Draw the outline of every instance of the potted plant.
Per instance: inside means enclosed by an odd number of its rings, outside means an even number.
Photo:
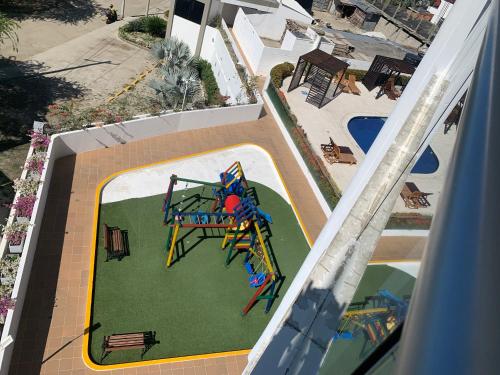
[[[37,177],[41,176],[43,169],[46,157],[46,152],[37,152],[30,156],[27,161],[25,165],[25,168],[29,171],[32,176]]]
[[[13,186],[14,190],[22,196],[36,195],[36,194],[40,180],[38,176],[33,176],[25,179],[18,179],[14,180],[14,184]]]
[[[31,131],[30,133],[31,139],[31,146],[36,150],[42,150],[47,149],[49,144],[50,144],[50,137],[40,132],[35,131]]]
[[[1,297],[0,295],[0,324],[5,324],[5,319],[7,315],[7,313],[9,309],[13,309],[15,304],[15,300],[11,298],[12,297],[6,295],[2,295]]]
[[[20,196],[17,198],[15,203],[10,206],[16,210],[16,218],[17,222],[22,222],[29,223],[33,210],[36,200],[36,195],[28,195],[26,196]]]
[[[21,222],[14,222],[4,227],[2,233],[8,242],[9,246],[9,252],[13,254],[21,254],[23,249],[25,239],[27,230],[29,224]]]
[[[0,281],[1,285],[14,287],[13,286],[17,273],[18,267],[19,267],[20,257],[17,255],[8,255],[0,260]]]

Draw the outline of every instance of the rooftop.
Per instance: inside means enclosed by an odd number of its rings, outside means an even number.
[[[82,336],[91,330],[85,324],[85,308],[92,292],[87,289],[92,245],[95,241],[94,232],[96,193],[100,181],[116,172],[156,162],[249,142],[259,145],[269,152],[275,161],[305,228],[313,240],[317,237],[326,219],[315,196],[276,124],[268,114],[258,121],[165,135],[62,158],[56,161],[44,216],[41,225],[39,239],[20,327],[12,360],[12,374],[36,373],[49,374],[65,374],[69,371],[91,373],[82,360],[83,341]],[[166,369],[185,369],[185,373],[205,370],[207,374],[240,374],[246,363],[245,354],[226,357],[200,359],[176,363],[150,364],[147,368],[154,372]],[[422,240],[398,242],[387,237],[375,254],[375,259],[419,259],[423,248]],[[128,374],[144,373],[142,367],[128,369]]]

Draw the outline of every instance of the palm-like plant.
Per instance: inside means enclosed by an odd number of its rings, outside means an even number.
[[[164,106],[168,108],[178,109],[179,105],[183,110],[185,105],[189,105],[197,101],[201,92],[200,80],[197,68],[197,60],[192,57],[189,47],[185,43],[174,37],[158,43],[152,47],[152,54],[161,64],[159,71],[161,79],[150,82],[150,85],[160,97]]]
[[[17,36],[16,30],[21,26],[15,21],[6,17],[6,16],[0,13],[0,44],[4,44],[5,40],[10,40],[14,49],[17,50],[18,37]]]
[[[160,97],[165,107],[169,108],[178,109],[180,105],[183,110],[184,106],[193,103],[198,99],[201,92],[201,88],[197,71],[193,69],[182,69],[176,68],[168,70],[162,67],[160,71],[162,75],[162,80],[152,81],[150,85]]]
[[[189,47],[187,44],[175,37],[172,37],[157,43],[153,45],[151,50],[153,57],[159,61],[166,70],[170,70],[176,68],[181,69],[185,67],[196,68],[197,61],[192,55]]]

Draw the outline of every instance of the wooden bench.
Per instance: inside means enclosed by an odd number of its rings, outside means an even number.
[[[127,251],[127,246],[126,242],[124,238],[124,232],[117,227],[110,227],[104,224],[104,246],[107,252],[107,257],[106,261],[113,258],[117,258],[120,260],[126,255]]]
[[[102,350],[101,361],[110,353],[114,351],[136,349],[141,349],[141,359],[150,347],[156,343],[156,339],[155,338],[156,332],[151,331],[147,332],[128,333],[120,334],[113,334],[109,336],[104,336],[102,347],[103,351]]]
[[[350,148],[346,146],[339,146],[335,144],[330,136],[330,144],[321,144],[321,148],[323,152],[323,155],[327,161],[331,164],[338,163],[350,164],[350,165],[358,163],[352,152]]]
[[[406,182],[400,194],[401,197],[404,201],[406,207],[409,208],[416,209],[425,207],[429,207],[430,205],[429,201],[427,200],[427,196],[433,193],[424,193],[419,190],[415,183],[411,182]]]

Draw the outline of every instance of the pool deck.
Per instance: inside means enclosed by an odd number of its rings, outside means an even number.
[[[320,109],[311,104],[305,102],[309,87],[301,86],[291,92],[286,92],[291,79],[289,76],[284,82],[282,89],[290,106],[292,111],[297,117],[299,123],[303,128],[315,152],[323,161],[326,168],[341,191],[345,190],[348,186],[357,169],[356,165],[335,164],[331,165],[323,158],[320,144],[329,143],[329,136],[339,145],[350,147],[359,164],[364,160],[365,154],[351,135],[347,127],[349,120],[357,116],[389,116],[398,101],[389,100],[385,95],[378,99],[375,98],[378,89],[369,92],[361,82],[356,83],[361,92],[360,96],[343,93]],[[422,192],[433,193],[428,198],[431,207],[416,210],[406,208],[401,197],[397,201],[393,212],[402,213],[415,213],[432,215],[435,210],[444,182],[457,132],[455,126],[446,134],[444,134],[444,126],[435,132],[430,144],[439,161],[439,166],[436,172],[431,174],[411,174],[408,181],[414,182]]]
[[[18,334],[15,340],[10,375],[45,374],[96,374],[97,370],[87,367],[82,358],[83,335],[90,328],[85,326],[85,313],[88,296],[87,289],[89,278],[90,252],[92,247],[95,194],[99,182],[113,173],[151,163],[242,143],[254,143],[266,149],[274,158],[305,226],[314,240],[327,220],[314,194],[275,122],[271,116],[266,115],[257,121],[252,122],[166,135],[77,155],[63,158],[56,161],[41,229]],[[102,374],[234,375],[241,374],[247,360],[245,355],[228,357],[212,358],[172,363],[147,365],[98,372]],[[419,245],[406,237],[401,240],[384,238],[375,254],[375,260],[402,259],[420,259],[424,244],[418,239]]]

